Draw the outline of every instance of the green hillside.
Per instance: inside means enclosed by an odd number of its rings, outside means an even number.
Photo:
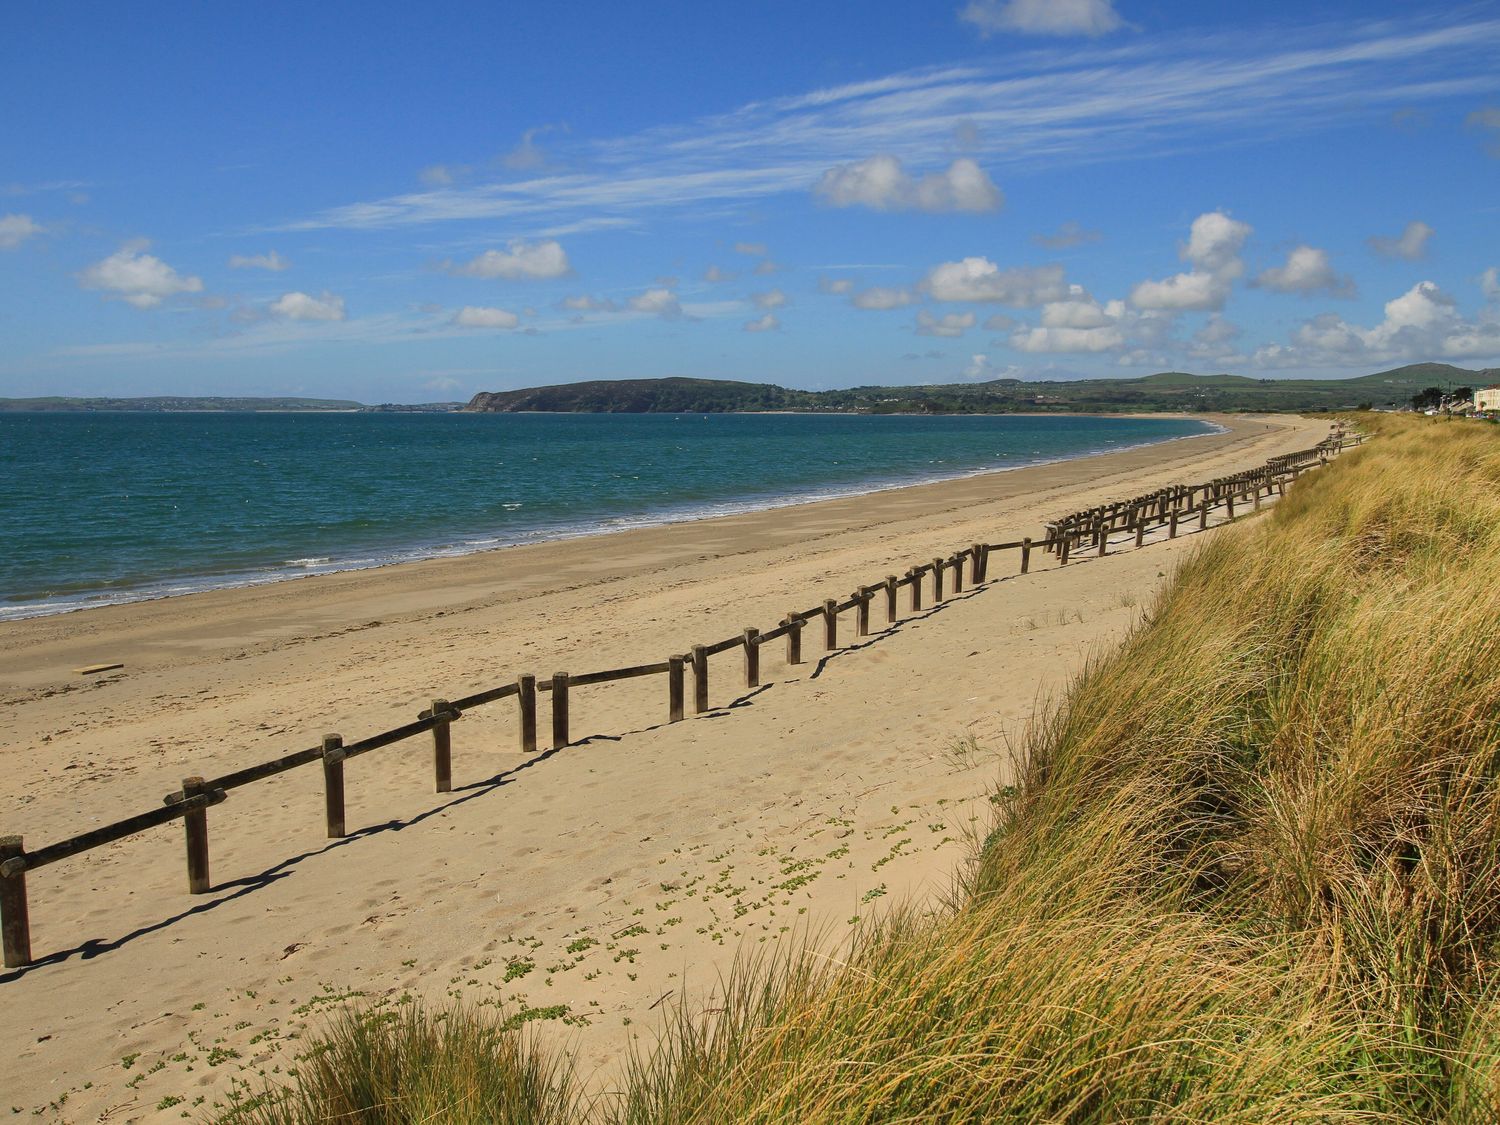
[[[476,395],[466,409],[479,412],[541,411],[607,413],[806,411],[861,413],[960,413],[1190,411],[1322,411],[1405,404],[1416,393],[1429,386],[1480,386],[1500,378],[1500,373],[1470,370],[1442,364],[1418,364],[1350,379],[1258,379],[1228,374],[1202,376],[1183,372],[1165,372],[1139,378],[1056,381],[993,380],[984,382],[923,386],[864,386],[817,392],[794,390],[770,384],[686,378],[592,381]]]

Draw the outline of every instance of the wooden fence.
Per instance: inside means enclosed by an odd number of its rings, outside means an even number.
[[[350,759],[430,733],[435,792],[451,791],[452,724],[470,710],[514,698],[519,752],[532,753],[538,746],[538,695],[550,694],[550,746],[557,750],[570,744],[569,699],[577,689],[643,677],[666,677],[668,722],[684,719],[686,679],[691,675],[693,713],[708,711],[710,658],[738,651],[747,690],[760,686],[760,648],[784,640],[787,665],[803,663],[803,629],[821,620],[824,651],[838,649],[840,616],[853,609],[855,636],[870,635],[872,603],[881,602],[887,626],[898,621],[900,592],[906,589],[911,613],[923,610],[925,586],[933,604],[987,580],[991,561],[1000,552],[1017,551],[1019,574],[1030,572],[1036,551],[1052,553],[1061,567],[1083,546],[1106,555],[1113,531],[1129,530],[1139,548],[1148,530],[1166,525],[1171,539],[1195,516],[1200,530],[1208,526],[1209,513],[1222,506],[1233,520],[1236,501],[1260,508],[1263,497],[1284,492],[1286,483],[1360,439],[1336,435],[1315,447],[1274,458],[1259,468],[1201,484],[1171,487],[1126,501],[1074,513],[1048,524],[1046,538],[972,545],[860,587],[842,601],[830,598],[808,609],[790,611],[775,628],[762,632],[753,627],[713,644],[700,644],[658,662],[578,674],[561,671],[542,681],[532,674],[458,699],[435,699],[413,722],[346,744],[339,734],[325,734],[318,745],[213,778],[188,777],[154,809],[35,850],[25,849],[22,836],[0,836],[0,924],[4,967],[17,969],[32,962],[26,873],[178,819],[184,822],[188,889],[193,895],[211,892],[207,809],[225,801],[232,790],[300,767],[321,763],[324,784],[326,832],[329,839],[347,836],[344,793],[345,765]]]

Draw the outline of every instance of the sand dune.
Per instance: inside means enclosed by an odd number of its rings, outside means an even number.
[[[826,657],[809,628],[805,664],[789,669],[775,644],[762,654],[765,688],[745,694],[734,654],[714,660],[710,713],[668,726],[662,678],[578,690],[573,696],[573,747],[531,756],[517,754],[513,700],[471,713],[453,726],[455,792],[433,793],[429,740],[423,738],[348,763],[348,839],[324,839],[321,774],[315,765],[237,791],[209,813],[215,893],[189,897],[176,824],[44,869],[30,876],[35,967],[0,978],[8,1038],[0,1069],[7,1104],[75,1121],[175,1120],[224,1100],[231,1083],[285,1075],[307,1026],[350,995],[496,1001],[568,1042],[605,1085],[624,1045],[686,993],[702,999],[735,953],[816,931],[828,942],[892,900],[935,901],[963,855],[966,834],[985,823],[985,789],[1003,776],[1007,740],[1094,648],[1127,629],[1194,537],[1016,578],[1002,560],[988,583]],[[1326,421],[1231,418],[1229,433],[1081,461],[723,519],[0,625],[5,831],[38,845],[156,805],[187,774],[213,775],[308,746],[332,730],[350,740],[413,719],[433,696],[457,697],[531,670],[541,676],[650,661],[731,635],[975,541],[1040,533],[1041,520],[1082,505],[1246,468],[1326,435]],[[71,668],[117,660],[124,669],[81,678]]]

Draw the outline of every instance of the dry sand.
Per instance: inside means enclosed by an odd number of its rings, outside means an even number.
[[[575,691],[572,747],[525,757],[516,752],[514,700],[471,712],[453,727],[455,792],[433,793],[429,738],[420,738],[348,763],[349,839],[324,839],[321,772],[315,764],[239,790],[209,813],[215,892],[187,895],[181,828],[173,824],[30,874],[35,967],[1,976],[0,1107],[73,1121],[175,1120],[208,1112],[236,1084],[286,1076],[307,1030],[348,996],[497,1002],[570,1048],[605,1087],[632,1037],[648,1042],[663,1012],[687,995],[700,1004],[739,949],[765,950],[812,930],[827,944],[891,901],[938,903],[986,816],[985,792],[1004,779],[1006,750],[1038,701],[1057,691],[1088,655],[1129,627],[1197,536],[1014,578],[1012,553],[993,564],[990,583],[914,616],[900,622],[824,660],[819,630],[805,631],[805,665],[788,668],[779,642],[763,652],[764,689],[745,697],[737,652],[714,659],[710,713],[668,727],[662,677]],[[1042,520],[1087,504],[1246,468],[1325,436],[1326,421],[1229,418],[1230,432],[1079,461],[747,515],[0,625],[4,832],[22,832],[32,848],[157,805],[185,774],[211,776],[312,745],[332,730],[351,740],[411,720],[433,695],[455,698],[531,671],[543,676],[653,661],[779,618],[972,542],[1041,534]],[[83,678],[70,669],[118,660],[124,669]]]

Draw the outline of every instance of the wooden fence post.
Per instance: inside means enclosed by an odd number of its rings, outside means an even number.
[[[1097,544],[1096,542],[1098,556],[1103,557],[1107,554],[1108,548],[1109,527],[1106,523],[1102,522],[1098,525],[1096,532]]]
[[[857,636],[864,637],[869,635],[870,631],[869,624],[871,595],[862,588],[857,594],[858,599],[856,607]]]
[[[520,674],[517,679],[520,728],[519,739],[520,752],[525,753],[536,752],[537,734],[536,678],[534,674]]]
[[[552,749],[559,749],[569,745],[569,674],[565,672],[555,672],[552,678]]]
[[[786,661],[789,666],[802,664],[801,643],[802,619],[797,613],[789,613],[785,620],[788,627],[786,653]]]
[[[984,581],[986,568],[984,555],[985,551],[984,545],[979,543],[973,543],[970,548],[971,556],[971,586],[977,586]]]
[[[1199,531],[1206,530],[1208,523],[1210,502],[1206,495],[1199,510]]]
[[[451,793],[451,720],[446,717],[439,719],[439,715],[447,715],[450,709],[448,701],[443,699],[432,699],[431,708],[435,723],[432,731],[433,735],[435,792],[440,793]]]
[[[744,642],[745,679],[747,688],[757,688],[760,684],[759,659],[759,630],[753,627],[747,627],[744,631]]]
[[[1261,496],[1262,488],[1262,481],[1256,481],[1254,488],[1254,511],[1259,512],[1262,507],[1262,500]]]
[[[199,807],[185,814],[184,818],[189,892],[193,894],[202,894],[211,892],[207,822],[207,809]],[[183,779],[182,790],[184,800],[204,794],[208,791],[203,777],[196,776]]]
[[[1225,496],[1227,512],[1227,518],[1232,521],[1235,517],[1234,508],[1234,503],[1235,497],[1232,491]]]
[[[31,952],[26,877],[24,869],[12,875],[0,875],[0,932],[3,936],[3,964],[5,968],[19,968],[31,963]],[[0,837],[0,864],[24,856],[23,837],[13,835]]]
[[[694,645],[691,649],[694,685],[694,713],[700,714],[708,710],[709,702],[709,668],[706,647],[702,645]]]
[[[1179,513],[1175,507],[1170,513],[1169,520],[1169,539],[1175,539],[1178,534]]]
[[[961,553],[956,553],[949,561],[949,567],[952,573],[952,592],[955,596],[963,590],[963,559]]]
[[[886,608],[886,616],[887,624],[894,624],[898,615],[898,578],[894,575],[890,575],[885,578]]]
[[[1135,529],[1135,547],[1140,548],[1143,544],[1147,521],[1143,515],[1137,519]]]
[[[342,737],[337,734],[325,734],[322,739],[322,760],[325,785],[325,812],[326,834],[329,839],[342,838],[347,834],[345,824],[344,757]]]
[[[837,602],[833,599],[825,599],[823,613],[825,632],[825,650],[830,652],[838,648],[837,635]]]
[[[1071,539],[1071,534],[1063,536],[1059,548],[1059,565],[1063,566],[1067,565],[1069,558]]]
[[[1027,574],[1029,571],[1030,557],[1032,546],[1032,540],[1028,537],[1022,539],[1020,559],[1020,574]]]
[[[915,613],[922,609],[922,593],[921,589],[922,583],[921,576],[917,568],[910,568],[907,575],[911,579],[909,588],[910,592],[910,610]]]
[[[682,720],[684,713],[684,658],[680,655],[671,655],[668,662],[669,706],[669,722],[674,723]]]
[[[944,596],[943,575],[944,561],[940,558],[935,558],[932,565],[933,585],[933,602],[935,606],[942,601]]]

